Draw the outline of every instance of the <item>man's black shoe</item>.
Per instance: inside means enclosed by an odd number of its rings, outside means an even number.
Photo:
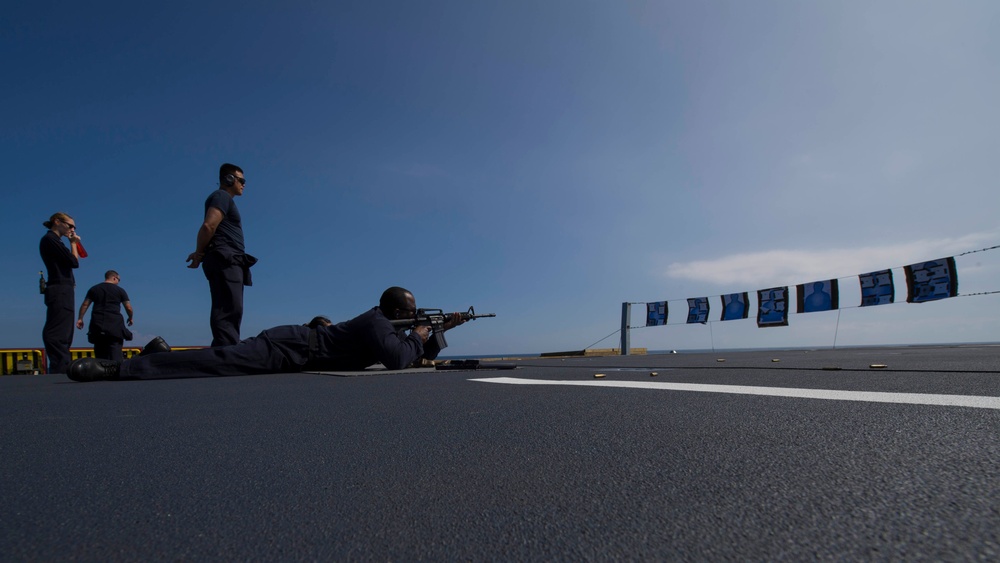
[[[171,348],[161,336],[157,336],[148,343],[139,354],[139,356],[143,356],[163,352],[170,352]]]
[[[111,380],[118,379],[119,376],[120,362],[87,357],[81,358],[73,362],[67,372],[68,377],[73,381],[82,382],[88,382],[102,380]]]

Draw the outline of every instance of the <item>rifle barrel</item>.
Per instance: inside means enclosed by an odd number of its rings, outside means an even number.
[[[394,319],[389,321],[395,326],[411,326],[422,322],[427,323],[433,322],[431,317],[436,317],[440,322],[444,322],[451,317],[451,313],[444,313],[439,310],[434,310],[431,312],[418,314],[417,316],[404,319]],[[473,312],[460,313],[462,319],[467,321],[482,318],[496,317],[496,313],[480,314],[476,314]]]

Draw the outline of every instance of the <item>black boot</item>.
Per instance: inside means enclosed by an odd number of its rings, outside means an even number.
[[[162,337],[157,336],[148,343],[139,354],[139,356],[143,356],[163,352],[170,352],[171,348]]]
[[[82,382],[88,382],[102,380],[115,380],[119,378],[120,362],[87,357],[79,359],[73,362],[67,372],[68,377],[73,381]]]

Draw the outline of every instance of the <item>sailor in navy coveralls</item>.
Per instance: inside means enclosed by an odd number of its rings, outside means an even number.
[[[215,347],[236,344],[240,341],[240,329],[243,313],[244,286],[252,285],[250,267],[258,260],[245,252],[241,217],[234,198],[243,194],[246,181],[241,168],[225,162],[220,168],[220,187],[206,199],[204,221],[197,234],[196,250],[188,256],[189,268],[197,268],[200,264],[209,283],[212,303],[210,317],[210,324],[213,337],[211,346]]]
[[[73,270],[79,267],[79,252],[76,243],[81,241],[75,230],[75,221],[67,214],[58,212],[42,224],[49,229],[40,241],[40,254],[48,272],[48,280],[45,292],[46,318],[42,336],[47,358],[47,373],[66,373],[71,361],[70,349],[73,337],[73,317],[75,306],[75,281]],[[60,239],[65,236],[70,240],[70,249]]]
[[[93,304],[88,334],[88,341],[94,344],[94,357],[107,360],[120,361],[124,359],[122,349],[123,342],[134,337],[126,325],[121,313],[121,306],[125,307],[128,317],[127,323],[130,327],[133,323],[133,310],[127,292],[119,286],[120,276],[116,271],[110,270],[105,273],[105,281],[90,288],[81,306],[76,324],[78,330],[84,327],[84,316],[89,306]]]

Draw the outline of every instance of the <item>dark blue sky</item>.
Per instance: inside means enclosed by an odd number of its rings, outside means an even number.
[[[204,344],[209,340],[207,284],[201,273],[184,268],[220,163],[236,162],[249,179],[241,207],[249,252],[261,258],[247,293],[243,335],[322,314],[343,320],[370,307],[389,284],[409,287],[423,306],[498,313],[449,337],[454,354],[498,354],[583,348],[618,328],[621,302],[675,300],[850,276],[997,244],[996,177],[1000,46],[994,29],[1000,10],[993,2],[448,2],[133,3],[18,3],[1,13],[0,180],[5,195],[3,304],[0,346],[39,346],[44,307],[36,289],[41,222],[60,209],[74,216],[90,254],[77,273],[79,301],[107,268],[117,269],[136,309],[138,339],[162,333],[171,343]],[[829,344],[836,329],[839,344],[996,340],[1000,333],[992,296],[801,316],[786,329],[757,330],[752,320],[715,326],[677,326],[635,331],[632,344],[654,349]],[[991,252],[958,263],[963,292],[995,290],[999,261]]]

